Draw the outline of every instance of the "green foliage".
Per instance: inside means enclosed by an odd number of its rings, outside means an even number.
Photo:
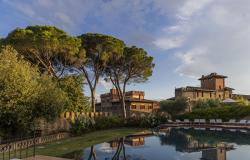
[[[18,129],[24,130],[28,128],[33,123],[35,119],[42,117],[51,120],[57,117],[59,113],[63,110],[68,101],[63,91],[58,88],[56,83],[50,78],[46,76],[40,76],[40,75],[36,66],[32,66],[26,61],[21,57],[18,58],[18,54],[12,47],[8,46],[2,49],[0,53],[0,70],[1,74],[0,79],[0,117],[1,121],[0,125],[0,129],[4,130],[8,130],[10,132],[15,130],[15,133],[18,133]]]
[[[199,100],[196,102],[195,102],[193,107],[194,109],[201,108],[208,108],[219,107],[221,106],[220,101],[219,99],[210,99],[206,100]]]
[[[123,127],[125,126],[124,121],[122,118],[115,116],[103,117],[89,118],[91,117],[81,116],[83,117],[79,117],[73,122],[72,123],[71,128],[71,132],[75,135],[80,135],[87,132],[95,130],[99,130],[115,128]]]
[[[127,78],[128,83],[139,83],[147,81],[148,79],[152,74],[154,66],[155,66],[153,62],[153,57],[148,55],[148,53],[142,48],[138,48],[134,46],[130,47],[126,47],[124,50],[124,58],[123,62],[124,62],[123,68],[123,72],[125,79],[121,79],[121,81],[126,81]]]
[[[5,39],[1,38],[0,39],[0,48],[3,44],[3,40]]]
[[[139,83],[146,82],[148,79],[152,74],[154,66],[153,61],[153,57],[149,56],[145,50],[141,48],[138,48],[134,46],[130,47],[125,47],[123,52],[118,56],[115,54],[113,54],[107,64],[107,66],[105,69],[105,80],[107,81],[111,81],[112,83],[116,88],[119,94],[119,98],[121,102],[123,109],[124,118],[126,118],[125,99],[126,86],[129,84],[134,83]]]
[[[234,99],[240,104],[245,105],[249,105],[249,102],[245,97],[241,96],[236,96]]]
[[[96,87],[99,81],[99,79],[104,73],[107,63],[110,58],[110,56],[115,54],[115,55],[119,56],[123,51],[124,46],[124,42],[114,37],[106,35],[94,33],[89,33],[79,36],[82,42],[82,50],[86,50],[86,61],[85,61],[80,65],[78,67],[79,70],[82,71],[87,81],[90,88],[91,94],[91,103],[92,111],[96,112],[95,111],[95,97]]]
[[[163,116],[155,114],[152,114],[148,116],[142,118],[140,123],[140,127],[147,128],[153,128],[159,126],[159,125],[167,122],[167,118]]]
[[[156,127],[161,124],[165,123],[168,120],[162,115],[156,114],[152,114],[144,117],[131,117],[125,120],[121,117],[115,116],[103,117],[99,117],[93,118],[82,116],[84,117],[79,117],[73,122],[72,123],[71,128],[71,132],[75,135],[80,135],[87,132],[95,130],[100,130],[116,128],[125,127],[148,128],[152,128]]]
[[[226,121],[230,119],[240,119],[250,115],[250,106],[234,105],[230,105],[232,106],[225,106],[213,108],[199,109],[197,109],[190,113],[186,113],[182,115],[176,116],[177,119],[192,119],[190,120],[197,119],[216,119],[216,118],[225,120]]]
[[[37,118],[42,117],[48,120],[48,121],[52,121],[69,106],[70,102],[71,102],[67,95],[67,93],[62,90],[58,87],[57,82],[46,75],[42,75],[44,76],[41,76],[38,82],[39,82],[40,86],[36,91],[38,95],[38,96],[33,99],[32,107],[32,111],[31,115],[33,116],[32,119],[36,119]]]
[[[71,130],[72,134],[76,135],[80,135],[89,131],[93,130],[96,123],[94,119],[95,118],[91,118],[87,116],[80,116],[82,117],[78,117],[75,121],[71,123]]]
[[[79,112],[83,112],[90,111],[89,98],[84,95],[83,85],[84,79],[81,75],[69,75],[71,76],[66,76],[62,78],[59,79],[59,86],[67,95],[69,99],[69,105],[68,105],[66,110],[69,111]]]
[[[149,56],[145,50],[141,48],[138,48],[134,46],[130,47],[125,47],[123,54],[120,56],[113,55],[111,59],[108,61],[106,70],[105,71],[105,75],[108,81],[109,80],[111,79],[111,81],[114,85],[118,84],[118,83],[122,85],[123,84],[135,83],[139,83],[147,81],[148,79],[152,74],[154,66],[153,61],[153,57]]]
[[[95,128],[98,129],[105,129],[112,128],[123,127],[124,125],[124,120],[120,117],[115,116],[111,116],[109,117],[99,117],[95,118],[96,123]]]
[[[86,63],[87,67],[92,68],[99,67],[95,69],[100,69],[102,70],[105,66],[111,55],[114,54],[118,55],[122,53],[125,45],[123,41],[111,36],[102,34],[94,33],[87,33],[80,36],[79,37],[82,41],[82,47],[86,52],[86,59],[87,57]]]
[[[165,123],[167,120],[168,119],[164,116],[156,113],[152,114],[151,114],[144,117],[131,117],[127,119],[126,120],[125,126],[126,125],[128,127],[137,127],[148,128],[152,128],[156,127],[161,124]]]
[[[188,102],[186,98],[182,97],[180,97],[173,101],[174,100],[164,100],[160,102],[160,106],[161,110],[166,112],[173,116],[174,116],[181,113],[185,111],[185,110],[188,106]]]
[[[75,61],[83,60],[85,56],[84,50],[80,50],[81,40],[77,38],[70,36],[64,31],[53,26],[41,25],[37,25],[33,26],[29,26],[24,29],[22,28],[18,28],[8,34],[4,41],[4,44],[12,45],[18,52],[18,53],[22,55],[32,63],[38,65],[40,72],[47,72],[51,75],[57,77],[58,70],[63,71],[65,66],[69,64],[75,63]]]

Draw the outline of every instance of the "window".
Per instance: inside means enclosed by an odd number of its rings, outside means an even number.
[[[136,109],[136,105],[132,105],[131,108],[132,109]]]
[[[199,97],[199,92],[197,92],[197,97]]]
[[[140,109],[145,109],[145,105],[140,105]]]
[[[202,91],[202,97],[204,97],[204,93]]]
[[[150,106],[149,104],[148,109],[151,109],[152,111],[153,108],[151,104]]]
[[[210,91],[210,98],[212,98],[212,93]]]

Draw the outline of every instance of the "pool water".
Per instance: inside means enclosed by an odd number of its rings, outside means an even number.
[[[239,131],[233,130],[201,129],[197,129],[167,128],[154,134],[145,136],[129,136],[113,140],[109,142],[101,143],[83,150],[81,155],[84,155],[79,159],[85,159],[110,160],[171,160],[238,160],[250,160],[250,131],[244,130]]]

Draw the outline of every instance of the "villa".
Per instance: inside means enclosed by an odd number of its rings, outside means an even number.
[[[141,115],[151,113],[160,108],[160,105],[158,101],[150,100],[148,100],[144,98],[145,94],[143,91],[129,91],[127,92],[126,93],[126,97],[125,99],[126,107],[128,115],[132,116],[134,114],[139,114]],[[105,112],[111,112],[114,114],[121,115],[122,113],[122,109],[121,104],[119,99],[117,90],[114,88],[112,88],[109,93],[101,94],[101,102],[96,104],[96,111]]]
[[[226,76],[215,73],[211,73],[211,74],[204,76],[203,74],[202,77],[198,79],[201,83],[201,85],[200,87],[196,87],[190,86],[178,88],[175,89],[175,98],[180,97],[186,97],[190,99],[190,101],[204,100],[207,99],[218,99],[223,100],[228,98],[232,98],[232,91],[235,89],[228,87],[225,86],[225,79],[228,77]]]

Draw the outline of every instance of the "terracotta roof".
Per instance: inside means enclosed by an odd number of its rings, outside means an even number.
[[[213,92],[216,90],[209,89],[205,89],[200,87],[186,86],[187,87],[177,88],[176,89],[176,90],[180,90],[193,91],[198,91],[196,90],[200,91],[204,91]]]
[[[157,103],[159,102],[154,100],[140,99],[127,99],[124,101],[129,102],[141,102],[150,103],[155,102],[153,103]],[[113,103],[120,103],[120,101],[118,100],[114,101],[111,102]]]
[[[212,73],[208,75],[204,76],[203,74],[202,77],[197,80],[200,80],[209,79],[214,77],[219,78],[227,78],[227,76],[221,75],[218,74],[214,72],[215,73]]]

